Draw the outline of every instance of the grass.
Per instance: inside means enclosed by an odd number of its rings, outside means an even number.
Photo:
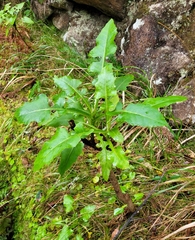
[[[118,201],[110,184],[102,180],[100,168],[93,149],[86,147],[83,154],[75,165],[61,177],[58,172],[58,160],[46,169],[33,173],[32,168],[35,157],[45,140],[50,137],[53,128],[41,128],[35,124],[27,126],[20,125],[13,117],[16,108],[24,102],[42,92],[52,95],[57,91],[52,83],[53,76],[71,75],[86,82],[91,82],[91,77],[86,74],[87,63],[85,58],[69,47],[61,40],[59,31],[41,23],[37,23],[30,29],[20,28],[30,48],[23,42],[17,34],[11,32],[8,38],[1,36],[1,43],[3,47],[1,51],[0,76],[0,164],[1,174],[0,197],[1,201],[0,210],[0,239],[35,239],[39,240],[58,239],[64,225],[68,225],[73,232],[71,239],[82,239],[109,240],[113,231],[124,223],[128,216],[125,212],[117,216],[113,215],[114,209],[122,207],[122,203]],[[189,138],[194,134],[194,129],[182,126],[174,131],[177,135],[177,142],[173,139],[169,131],[165,129],[155,129],[151,131],[138,127],[132,128],[126,125],[121,130],[126,139],[125,148],[129,155],[129,160],[133,167],[131,173],[125,171],[117,173],[122,189],[133,196],[138,193],[143,193],[145,198],[159,181],[160,177],[164,174],[161,182],[153,195],[122,234],[119,239],[166,239],[167,235],[172,234],[168,239],[193,239],[195,234],[194,225],[187,225],[194,222],[195,213],[194,206],[195,169],[194,160],[195,156],[193,140]],[[80,210],[89,205],[96,205],[95,211],[89,221],[84,221]],[[74,208],[72,212],[66,213],[63,203],[63,197],[68,194],[74,198]],[[138,207],[142,200],[134,199]],[[180,146],[179,142],[190,139]]]

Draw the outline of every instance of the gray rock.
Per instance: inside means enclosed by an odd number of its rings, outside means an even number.
[[[129,0],[73,0],[73,1],[78,3],[83,4],[94,7],[95,8],[101,11],[107,15],[111,17],[117,18],[118,19],[122,19],[125,17],[126,9],[126,5],[128,1]]]
[[[103,15],[98,15],[94,13],[92,14],[86,11],[76,11],[72,16],[71,20],[70,20],[68,29],[64,35],[63,37],[64,41],[76,47],[78,51],[88,53],[95,45],[95,40],[97,36],[103,27],[105,25],[109,18]],[[99,21],[96,20],[99,19]]]
[[[174,104],[172,107],[172,111],[175,117],[182,121],[183,122],[181,123],[194,125],[195,123],[195,78],[194,78],[186,84],[185,80],[182,84],[181,82],[179,87],[178,85],[173,93],[173,95],[177,95],[186,96],[188,100],[181,103]]]
[[[45,1],[42,3],[41,3],[37,0],[31,0],[31,7],[37,19],[44,21],[53,13],[53,10],[49,5],[47,1]]]
[[[69,26],[70,16],[68,12],[64,11],[55,11],[54,16],[53,14],[52,22],[55,27],[60,30],[63,31],[67,30]]]
[[[157,23],[156,19],[150,15],[148,15],[140,19],[136,19],[135,23],[126,32],[126,38],[124,42],[124,49],[122,53],[122,62],[124,66],[134,66],[138,67],[146,72],[148,76],[148,78],[152,80],[153,85],[155,89],[162,94],[166,91],[169,86],[176,84],[179,79],[184,78],[187,73],[192,67],[192,62],[190,57],[188,53],[184,48],[179,38]]]

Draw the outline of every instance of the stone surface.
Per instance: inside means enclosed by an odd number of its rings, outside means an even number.
[[[95,40],[97,36],[103,27],[109,19],[109,18],[103,15],[101,16],[100,14],[96,13],[90,13],[86,11],[78,11],[73,14],[69,24],[69,27],[63,37],[64,41],[76,47],[78,51],[88,53],[95,45]],[[99,19],[99,21],[96,20]]]
[[[124,66],[134,66],[138,67],[143,70],[147,73],[148,77],[152,82],[155,89],[163,95],[167,89],[170,85],[174,85],[177,81],[185,77],[192,66],[192,62],[190,57],[188,53],[184,48],[178,36],[170,32],[161,25],[159,25],[155,18],[149,15],[140,19],[136,19],[135,23],[128,30],[126,33],[126,38],[124,42],[124,49],[122,53],[122,62]]]
[[[52,21],[53,25],[58,29],[62,31],[63,31],[67,30],[69,26],[70,16],[68,12],[64,11],[55,11],[54,15],[53,13]]]
[[[126,3],[129,1],[125,0],[89,0],[74,0],[72,1],[76,2],[80,4],[83,4],[91,6],[101,11],[107,15],[118,19],[123,19],[125,16],[125,9]]]
[[[46,1],[41,4],[38,0],[31,0],[31,7],[37,19],[44,21],[53,13],[53,11],[50,7],[48,3]]]
[[[193,78],[190,82],[186,83],[185,81],[179,86],[176,89],[173,93],[173,95],[179,95],[186,96],[188,100],[181,103],[174,104],[172,107],[172,110],[175,117],[182,121],[182,123],[186,124],[190,124],[194,125],[195,123],[195,78]]]
[[[73,9],[74,4],[72,2],[65,0],[49,0],[48,3],[49,6],[55,8],[65,10],[69,12],[71,12]]]

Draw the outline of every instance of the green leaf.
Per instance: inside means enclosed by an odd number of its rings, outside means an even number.
[[[101,136],[97,135],[97,140],[101,141],[100,142],[98,145],[99,148],[100,146],[102,150],[97,154],[98,159],[99,159],[102,171],[102,175],[105,181],[108,181],[110,173],[111,167],[112,169],[112,164],[114,160],[112,156],[111,157],[110,152],[111,151],[107,150],[108,143],[107,142],[103,140]]]
[[[58,240],[69,240],[69,237],[72,235],[73,231],[74,230],[70,229],[68,225],[64,225],[63,229],[62,229],[58,238]]]
[[[109,134],[110,137],[114,139],[114,141],[118,142],[119,143],[123,143],[124,140],[123,136],[118,128],[114,128],[110,130],[108,134]]]
[[[98,61],[100,62],[95,62],[91,63],[88,69],[89,69],[89,72],[100,73],[102,69],[102,61]]]
[[[66,213],[67,213],[71,212],[74,208],[73,207],[74,199],[69,195],[64,195],[63,202],[64,208],[65,206]]]
[[[82,152],[83,146],[84,146],[83,143],[79,142],[75,147],[71,148],[64,149],[61,155],[61,157],[60,164],[58,169],[60,174],[61,174],[61,176],[63,175],[65,171],[69,169],[77,159],[78,157]]]
[[[114,40],[117,33],[117,30],[113,20],[112,18],[105,26],[101,31],[96,40],[97,45],[90,51],[89,56],[93,58],[100,58],[100,61],[95,63],[92,63],[89,67],[89,71],[94,72],[100,72],[101,70],[104,66],[104,62],[107,56],[115,53],[117,48],[115,43]]]
[[[140,201],[144,196],[144,194],[142,193],[137,193],[133,195],[135,201]]]
[[[91,217],[95,211],[96,206],[94,205],[89,205],[85,207],[80,210],[80,213],[82,218],[84,222],[88,222],[88,221]]]
[[[102,70],[102,72],[98,75],[98,79],[96,83],[95,84],[96,89],[95,90],[95,98],[98,99],[102,98],[106,100],[108,100],[109,97],[113,97],[113,96],[117,95],[116,89],[115,86],[115,77],[114,77],[112,69],[111,70],[110,66],[105,66]]]
[[[120,77],[116,78],[115,82],[116,88],[118,91],[126,91],[127,86],[134,80],[134,76],[131,74],[127,74],[127,75]]]
[[[115,110],[118,104],[119,100],[119,99],[118,95],[115,95],[109,98],[109,111],[111,111],[111,112]]]
[[[146,99],[143,103],[151,106],[158,109],[159,108],[165,107],[168,106],[177,102],[182,102],[188,99],[186,98],[188,97],[180,96],[166,96],[168,97],[164,97],[150,98]]]
[[[113,20],[112,18],[104,27],[96,39],[96,43],[97,45],[90,51],[89,56],[94,58],[99,57],[105,59],[106,56],[113,54],[115,54],[116,50],[116,45],[114,41],[115,37],[117,33],[117,30]]]
[[[34,21],[30,18],[26,16],[25,15],[22,19],[22,21],[23,23],[31,25],[34,24]]]
[[[53,96],[53,101],[55,105],[53,106],[56,107],[64,107],[65,103],[65,100],[66,96],[65,92],[60,92],[60,93]]]
[[[50,107],[48,104],[48,99],[46,95],[42,94],[40,94],[37,99],[31,102],[28,102],[26,103],[21,107],[16,110],[15,115],[18,121],[24,123],[24,124],[28,124],[31,122],[35,121],[39,123],[49,120],[51,117],[50,111],[51,111]]]
[[[107,150],[106,147],[103,147],[101,151],[97,154],[98,159],[99,159],[102,171],[102,175],[104,180],[107,181],[108,181],[110,173],[111,167],[112,169],[112,164],[114,159],[110,156],[110,151]]]
[[[81,134],[70,135],[67,131],[67,130],[63,128],[59,128],[54,135],[49,141],[45,142],[41,150],[38,154],[35,160],[34,165],[34,171],[36,171],[43,167],[45,165],[46,165],[50,164],[53,159],[58,156],[59,156],[62,151],[67,148],[74,148],[79,142],[81,138]]]
[[[122,111],[120,113],[117,119],[118,122],[126,122],[133,126],[151,127],[164,126],[168,126],[168,124],[165,119],[163,115],[156,109],[148,105],[139,103],[141,104],[130,104]]]
[[[113,74],[113,72],[110,66],[108,65],[103,68],[101,73],[98,76],[98,78],[95,84],[95,98],[98,99],[103,98],[105,101],[106,106],[105,107],[107,111],[113,111],[118,103],[119,100],[117,94],[116,88],[114,82],[115,82],[115,78]]]
[[[125,208],[126,208],[127,205],[123,205],[122,207],[114,209],[114,216],[115,216],[119,215],[123,213]]]
[[[126,156],[124,151],[123,150],[121,146],[117,146],[119,147],[115,147],[111,149],[113,151],[110,151],[110,154],[113,159],[113,166],[118,168],[121,169],[125,169],[129,168],[129,162]]]
[[[78,234],[75,236],[75,240],[84,240],[83,237],[79,234]]]
[[[57,128],[61,126],[69,126],[69,122],[72,118],[73,120],[73,114],[69,113],[68,114],[66,109],[65,111],[61,112],[59,111],[54,114],[51,119],[48,120],[50,121],[44,122],[45,125],[50,126]]]
[[[80,104],[81,107],[81,102],[83,102],[89,111],[91,109],[90,104],[90,103],[86,97],[84,95],[85,91],[80,91],[77,89],[81,84],[83,82],[79,81],[81,80],[73,79],[69,76],[65,76],[58,78],[56,75],[54,78],[54,83],[64,91],[68,98],[68,102],[67,103],[69,108],[74,106]],[[73,96],[74,95],[76,96]]]
[[[72,96],[75,92],[76,89],[80,86],[82,82],[81,81],[76,79],[72,79],[70,76],[66,76],[60,77],[54,76],[54,81],[55,85],[59,87],[63,90],[65,91],[65,92],[68,96]]]

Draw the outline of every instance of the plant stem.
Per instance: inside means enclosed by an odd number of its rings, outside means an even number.
[[[119,200],[126,204],[127,204],[127,207],[130,213],[131,212],[133,213],[135,210],[135,206],[133,202],[132,201],[132,200],[128,194],[126,194],[122,193],[121,188],[120,190],[120,186],[114,172],[113,173],[113,169],[112,171],[111,169],[109,179]]]

